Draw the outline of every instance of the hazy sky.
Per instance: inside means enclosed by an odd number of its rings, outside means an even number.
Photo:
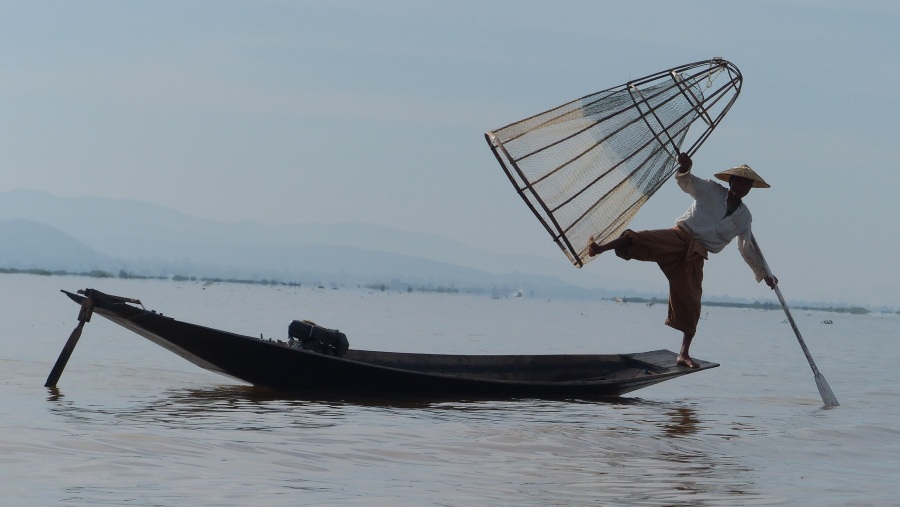
[[[734,62],[744,75],[744,88],[734,108],[695,158],[695,173],[702,176],[742,163],[751,164],[774,188],[752,192],[748,198],[757,237],[788,299],[900,306],[899,168],[895,162],[900,119],[900,3],[885,1],[722,2],[718,1],[550,1],[357,2],[325,1],[187,2],[171,1],[0,2],[0,154],[4,168],[0,190],[37,189],[63,196],[101,196],[149,201],[204,218],[271,223],[316,222],[361,222],[439,234],[500,254],[514,252],[546,255],[548,264],[568,262],[517,195],[483,140],[483,133],[601,89],[677,65],[720,56]],[[706,294],[769,298],[772,292],[754,280],[733,244],[706,264]],[[669,227],[691,202],[672,181],[641,210],[633,228]],[[630,277],[636,287],[665,289],[657,267],[608,256],[591,263],[584,270]]]

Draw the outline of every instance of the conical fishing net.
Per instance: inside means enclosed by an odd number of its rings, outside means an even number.
[[[587,248],[591,240],[604,243],[618,237],[640,208],[677,170],[677,154],[683,151],[692,156],[732,106],[740,90],[742,79],[739,70],[730,62],[717,58],[674,68],[595,93],[485,134],[487,141],[513,185],[569,259],[578,267],[589,261]],[[689,133],[691,125],[698,119],[706,130]]]

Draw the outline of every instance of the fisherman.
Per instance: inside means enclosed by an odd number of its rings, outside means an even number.
[[[690,357],[689,350],[700,316],[704,259],[708,259],[708,252],[718,253],[736,237],[739,250],[743,258],[753,271],[757,281],[763,280],[774,290],[779,280],[767,271],[765,262],[752,240],[750,212],[742,200],[752,188],[770,188],[768,184],[747,165],[742,165],[714,174],[716,178],[728,182],[728,189],[716,182],[699,178],[691,173],[692,161],[687,154],[681,153],[678,157],[679,167],[674,177],[682,190],[694,198],[693,204],[676,222],[675,228],[634,232],[629,229],[616,239],[602,245],[591,241],[588,252],[592,257],[608,250],[615,250],[616,255],[626,260],[656,261],[669,281],[669,304],[666,325],[683,332],[683,342],[675,363],[692,368],[699,366]]]

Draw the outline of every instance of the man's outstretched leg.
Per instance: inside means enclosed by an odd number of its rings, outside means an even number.
[[[699,366],[689,357],[689,350],[694,334],[686,332],[685,331],[681,348],[676,360],[676,364],[686,366],[690,368],[696,368]]]
[[[614,240],[602,245],[600,245],[592,241],[591,242],[588,249],[588,254],[592,257],[600,254],[609,250],[620,250],[627,251],[633,241],[631,237],[624,234]]]

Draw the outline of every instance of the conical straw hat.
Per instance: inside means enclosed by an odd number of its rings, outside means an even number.
[[[766,182],[746,164],[742,164],[742,165],[723,171],[714,174],[715,177],[726,182],[730,180],[731,176],[738,176],[753,180],[753,188],[770,188],[770,185]]]

